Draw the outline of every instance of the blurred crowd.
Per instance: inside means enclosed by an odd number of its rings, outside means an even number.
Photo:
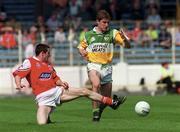
[[[168,20],[162,20],[162,16],[159,14],[160,8],[158,0],[69,0],[47,0],[46,2],[53,7],[53,9],[47,19],[44,15],[39,15],[31,26],[24,26],[21,22],[17,21],[15,17],[8,16],[5,11],[1,7],[0,14],[0,48],[8,49],[13,48],[17,48],[19,43],[21,43],[26,57],[30,56],[33,52],[33,47],[37,42],[48,43],[52,45],[52,47],[54,43],[62,44],[60,43],[72,43],[76,46],[82,38],[85,32],[91,29],[94,25],[94,21],[96,17],[96,12],[101,9],[105,9],[111,14],[112,20],[112,26],[115,21],[119,21],[123,22],[130,21],[130,26],[120,25],[116,28],[123,28],[130,38],[132,47],[146,47],[153,48],[158,47],[167,48],[171,48],[173,42],[176,46],[180,46],[180,25],[176,24],[172,21]],[[92,22],[87,24],[88,21],[92,21]]]

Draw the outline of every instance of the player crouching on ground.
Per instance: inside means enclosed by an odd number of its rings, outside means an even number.
[[[38,44],[35,49],[35,56],[30,58],[26,59],[20,67],[14,72],[13,73],[15,79],[16,87],[17,85],[17,90],[20,90],[26,86],[21,83],[21,78],[26,78],[32,88],[33,94],[35,95],[35,99],[38,105],[37,114],[37,122],[40,126],[41,125],[49,123],[50,114],[57,105],[61,103],[67,102],[82,96],[85,96],[93,100],[98,101],[109,106],[113,109],[117,109],[119,105],[123,103],[125,101],[120,98],[117,97],[114,99],[100,95],[100,94],[96,93],[85,88],[75,88],[69,87],[68,83],[63,81],[57,76],[56,72],[53,67],[49,64],[48,60],[50,56],[50,48],[48,45],[44,44]]]

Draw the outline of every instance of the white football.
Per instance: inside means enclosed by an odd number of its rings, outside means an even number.
[[[140,101],[136,103],[135,107],[135,111],[138,115],[143,116],[147,116],[148,115],[150,111],[150,107],[149,103],[148,103],[145,101]]]

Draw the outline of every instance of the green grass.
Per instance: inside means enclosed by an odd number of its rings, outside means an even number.
[[[36,105],[31,97],[2,98],[0,100],[0,132],[180,132],[180,96],[175,96],[169,95],[167,96],[153,96],[155,97],[147,96],[129,96],[126,102],[119,109],[115,111],[108,108],[104,111],[102,119],[99,123],[95,123],[91,121],[92,112],[91,107],[91,101],[84,98],[79,99],[59,106],[53,114],[51,119],[56,122],[48,125],[40,126],[36,125]],[[139,100],[144,100],[150,103],[151,107],[151,111],[149,115],[145,117],[141,117],[137,115],[134,111],[134,107],[137,101],[141,101]]]

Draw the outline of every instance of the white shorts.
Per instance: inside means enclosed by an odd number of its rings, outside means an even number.
[[[60,97],[62,93],[62,88],[57,86],[58,87],[53,88],[49,90],[39,94],[40,95],[37,95],[35,99],[36,103],[40,106],[43,106],[41,105],[56,107],[59,103],[60,105]]]
[[[92,63],[93,62],[87,64],[87,70],[88,72],[92,70],[97,70],[95,71],[99,72],[101,79],[101,84],[111,83],[112,81],[112,65],[110,64],[102,64]]]

